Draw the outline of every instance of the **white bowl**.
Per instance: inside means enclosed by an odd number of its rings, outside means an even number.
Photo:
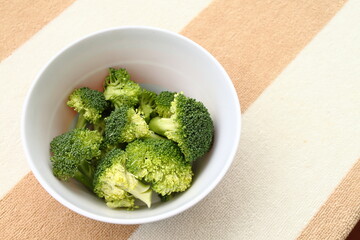
[[[151,222],[167,218],[183,211],[194,205],[206,196],[220,181],[232,163],[240,138],[241,121],[240,108],[236,92],[228,75],[215,58],[200,46],[192,41],[178,34],[163,30],[147,27],[121,27],[101,31],[79,40],[63,50],[46,65],[35,80],[27,96],[22,117],[22,139],[28,161],[35,176],[44,188],[59,202],[70,209],[80,214],[93,219],[110,223],[127,224],[137,224]],[[49,142],[56,136],[68,130],[75,113],[65,104],[68,96],[75,87],[88,86],[102,91],[103,81],[109,67],[123,67],[127,69],[134,81],[154,89],[166,89],[172,91],[183,91],[185,95],[192,97],[203,102],[208,109],[214,121],[215,129],[215,135],[212,150],[204,157],[196,161],[194,168],[195,175],[192,186],[185,192],[179,195],[173,200],[163,203],[156,203],[150,208],[142,207],[133,211],[114,209],[108,208],[103,201],[92,194],[74,181],[62,182],[53,176],[49,156]]]

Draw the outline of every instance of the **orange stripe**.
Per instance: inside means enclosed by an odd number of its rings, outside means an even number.
[[[1,44],[0,53],[0,61],[7,57],[17,48],[25,42],[72,3],[76,0],[35,0],[37,1],[29,0],[0,0],[0,40]]]
[[[292,1],[275,0],[271,1],[253,0],[215,0],[212,4],[188,25],[182,33],[205,47],[218,58],[230,74],[239,95],[243,110],[247,109],[275,78],[342,6],[344,1],[335,2],[331,0],[324,0],[314,1],[310,0]],[[65,235],[65,238],[97,238],[107,239],[115,237],[125,238],[135,230],[137,226],[116,226],[89,220],[74,213],[59,204],[46,193],[39,185],[32,174],[28,174],[0,203],[0,226],[5,226],[0,233],[0,239],[7,239],[12,236],[16,238],[57,238]]]
[[[298,239],[345,239],[360,219],[360,160],[357,162],[328,199],[301,234]]]
[[[200,43],[221,62],[229,74],[237,90],[243,111],[247,109],[267,87],[304,47],[323,27],[347,1],[319,0],[315,1],[309,0],[290,1],[276,0],[271,1],[255,0],[217,0],[192,22],[188,25],[183,34]]]
[[[127,239],[137,226],[135,225],[119,225],[107,224],[86,218],[79,215],[64,207],[56,201],[45,191],[34,177],[32,173],[28,173],[12,191],[1,201],[0,208],[0,224],[1,228],[0,235],[0,239]]]

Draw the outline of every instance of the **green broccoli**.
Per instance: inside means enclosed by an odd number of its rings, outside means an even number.
[[[103,93],[95,90],[90,89],[86,87],[82,87],[74,90],[70,95],[67,104],[70,107],[75,108],[73,109],[79,113],[76,128],[84,128],[88,122],[92,123],[96,123],[101,117],[101,113],[108,107],[108,103],[105,99]]]
[[[173,192],[175,193],[172,193],[168,195],[164,195],[164,196],[160,194],[158,194],[159,197],[161,202],[167,202],[173,199],[177,193]]]
[[[141,93],[141,87],[136,83],[130,80],[130,77],[126,69],[119,69],[117,70],[113,68],[109,68],[109,75],[105,78],[104,93],[105,99],[111,101],[115,107],[115,108],[119,108],[120,106],[125,105],[132,107],[136,106],[139,102],[139,98],[138,98]]]
[[[169,117],[172,115],[171,110],[170,112],[171,103],[174,99],[174,95],[177,93],[167,91],[163,91],[157,96],[155,100],[156,106],[156,110],[160,117],[164,117],[168,118]]]
[[[104,135],[105,127],[105,118],[107,118],[111,113],[111,112],[115,109],[111,107],[111,104],[108,104],[108,106],[102,113],[101,117],[97,122],[93,124],[93,129],[98,131],[103,135]]]
[[[186,162],[182,153],[178,147],[173,141],[166,139],[138,139],[128,144],[126,148],[126,152],[128,155],[128,159],[126,163],[126,169],[133,174],[139,179],[144,181],[150,183],[153,190],[163,196],[167,196],[174,192],[181,192],[190,187],[192,179],[193,173],[191,168],[191,164]]]
[[[51,158],[53,174],[60,179],[66,181],[70,178],[74,178],[90,189],[92,189],[92,185],[94,170],[93,166],[90,163],[93,158],[100,156],[101,152],[99,149],[102,137],[97,131],[93,131],[86,129],[75,129],[58,136],[53,139],[50,144],[50,151],[54,154]]]
[[[105,119],[103,118],[101,118],[93,125],[94,129],[94,130],[98,131],[102,136],[104,135],[105,127]]]
[[[121,207],[134,208],[134,197],[141,200],[149,207],[151,206],[151,201],[152,191],[149,185],[145,185],[135,178],[135,176],[126,170],[125,165],[127,159],[127,155],[125,151],[118,149],[113,149],[102,158],[96,170],[94,178],[94,191],[100,198],[104,198],[108,206],[112,208]]]
[[[111,145],[115,145],[119,143],[130,142],[138,138],[144,137],[150,134],[149,128],[147,124],[143,118],[138,114],[137,114],[133,108],[123,105],[113,111],[110,116],[105,119],[105,141]]]
[[[148,138],[157,139],[166,139],[166,138],[157,134],[150,130],[149,129],[149,134],[141,138],[144,139]]]
[[[152,119],[149,124],[149,128],[156,133],[174,141],[178,144],[185,157],[186,161],[191,162],[202,156],[207,152],[208,152],[211,146],[214,132],[213,122],[208,111],[204,105],[194,99],[186,97],[181,92],[174,95],[174,99],[171,104],[171,112],[172,114],[170,118],[164,118],[156,117]]]
[[[157,94],[153,92],[149,91],[145,89],[142,89],[142,91],[139,97],[139,106],[137,110],[143,117],[147,123],[150,121],[150,118],[154,117],[155,113],[155,106],[156,108],[155,100],[157,96]]]

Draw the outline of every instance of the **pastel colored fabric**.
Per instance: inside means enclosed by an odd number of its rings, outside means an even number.
[[[108,0],[104,1],[25,1],[21,3],[1,1],[0,18],[0,37],[4,47],[0,49],[0,69],[1,89],[6,93],[0,95],[0,107],[4,110],[0,114],[0,198],[0,239],[257,239],[345,239],[360,219],[360,98],[359,94],[360,84],[360,30],[357,25],[360,21],[360,2],[356,0],[342,1],[321,0],[281,1],[242,0],[154,1],[139,0],[133,1]],[[85,218],[65,208],[50,196],[40,185],[29,170],[21,147],[19,125],[23,100],[32,80],[41,68],[55,53],[74,40],[84,35],[104,28],[124,25],[149,25],[179,32],[203,46],[221,62],[229,74],[237,91],[242,108],[243,127],[241,141],[234,163],[222,182],[199,204],[180,215],[155,223],[128,226],[108,224]],[[30,6],[33,2],[37,13],[32,15]]]

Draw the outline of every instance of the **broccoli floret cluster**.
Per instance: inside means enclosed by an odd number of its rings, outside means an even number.
[[[127,171],[125,165],[128,158],[126,152],[120,149],[114,149],[106,154],[98,166],[94,178],[94,191],[99,197],[104,198],[109,207],[134,207],[134,203],[135,197],[143,201],[149,208],[151,205],[151,198],[152,192],[149,185],[146,185],[139,181],[134,175]]]
[[[176,193],[183,192],[191,186],[193,176],[192,163],[209,151],[213,140],[214,128],[212,120],[208,111],[202,103],[186,96],[182,93],[165,91],[158,94],[143,88],[132,80],[126,69],[109,68],[109,73],[104,82],[104,91],[102,92],[83,87],[75,90],[70,94],[67,104],[79,113],[75,129],[55,137],[50,144],[52,166],[54,175],[61,180],[66,181],[73,178],[83,184],[99,197],[104,199],[108,207],[134,209],[138,207],[135,200],[137,199],[151,207],[152,192],[157,193],[163,202],[172,199]]]
[[[171,104],[174,99],[175,92],[164,91],[160,93],[159,94],[155,99],[156,107],[156,111],[160,117],[169,117],[172,115],[170,110]]]
[[[163,196],[176,192],[181,192],[189,188],[191,183],[193,174],[191,164],[186,162],[181,151],[173,141],[166,139],[139,139],[127,144],[126,151],[128,154],[128,160],[126,163],[127,170],[132,173],[140,179],[151,184],[153,190]]]
[[[88,122],[92,123],[96,123],[101,117],[102,112],[108,107],[108,103],[105,99],[103,93],[95,90],[90,89],[86,87],[81,87],[83,88],[76,89],[72,92],[67,103],[68,106],[74,108],[79,114],[76,127],[79,128],[84,128]]]
[[[65,181],[71,178],[75,178],[89,188],[92,189],[92,184],[94,171],[94,166],[91,165],[91,160],[101,155],[99,148],[102,141],[102,136],[97,131],[93,131],[86,129],[75,129],[55,137],[50,144],[50,151],[54,154],[51,158],[52,166],[54,175],[60,179]]]
[[[212,142],[214,130],[213,123],[207,108],[200,102],[185,96],[181,93],[174,94],[174,99],[171,103],[170,112],[170,117],[166,118],[155,117],[150,121],[149,126],[152,131],[176,142],[185,156],[186,161],[191,162],[204,155],[210,149]]]
[[[139,106],[137,109],[138,111],[145,120],[148,123],[152,117],[156,116],[155,107],[156,109],[156,102],[157,94],[148,90],[144,89],[143,88],[139,98]]]
[[[123,105],[113,111],[110,116],[105,119],[105,138],[108,143],[112,145],[115,145],[119,143],[127,143],[132,141],[138,138],[144,137],[150,134],[148,126],[144,119],[140,114],[136,113],[134,109],[125,105]]]
[[[138,104],[139,100],[139,96],[141,92],[141,87],[136,83],[131,80],[129,75],[126,69],[119,69],[109,68],[109,75],[106,77],[104,87],[104,95],[106,100],[108,100],[117,108],[123,105],[127,105],[128,106],[133,107]]]

